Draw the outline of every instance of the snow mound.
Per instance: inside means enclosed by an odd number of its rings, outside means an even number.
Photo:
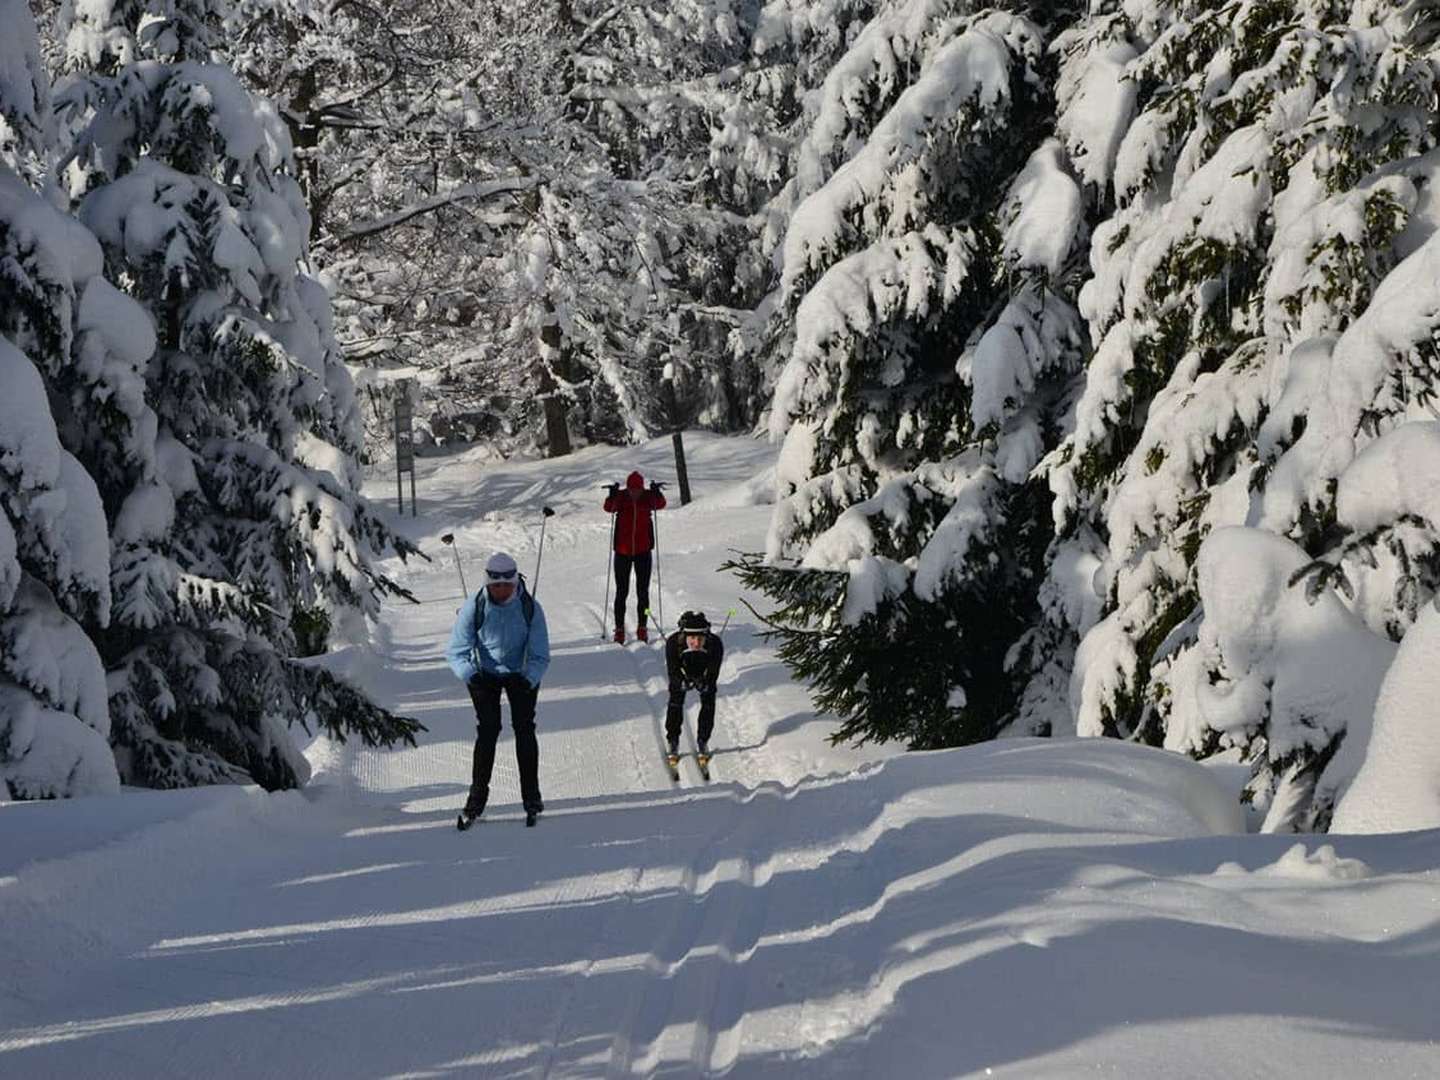
[[[738,508],[771,504],[775,501],[776,471],[775,466],[771,465],[743,481],[725,488],[704,500],[708,507],[719,508]]]
[[[1355,779],[1336,809],[1331,828],[1335,833],[1375,833],[1440,827],[1440,732],[1435,703],[1440,700],[1440,611],[1434,603],[1427,605],[1404,639],[1381,688],[1367,753]]]
[[[1320,845],[1313,853],[1307,851],[1305,844],[1296,842],[1275,862],[1261,867],[1252,872],[1233,862],[1227,862],[1218,867],[1215,873],[1220,876],[1255,876],[1316,882],[1361,880],[1372,876],[1370,868],[1362,860],[1338,856],[1331,844]]]

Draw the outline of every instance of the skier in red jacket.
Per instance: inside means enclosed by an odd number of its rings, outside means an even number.
[[[605,511],[617,515],[614,525],[614,567],[617,584],[614,611],[614,642],[625,643],[624,619],[629,590],[630,570],[634,569],[637,599],[637,623],[635,637],[642,642],[648,640],[647,617],[654,537],[651,513],[667,506],[660,484],[652,481],[647,490],[642,473],[634,471],[627,476],[623,493],[618,485],[611,483],[603,507]]]

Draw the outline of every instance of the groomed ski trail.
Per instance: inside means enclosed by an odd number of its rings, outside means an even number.
[[[664,474],[669,441],[634,451],[589,450],[569,462],[487,466],[479,480],[461,482],[456,463],[420,463],[421,517],[397,521],[432,559],[388,566],[420,603],[390,602],[371,649],[334,654],[330,661],[389,706],[427,725],[416,747],[385,752],[317,740],[309,752],[318,772],[306,794],[234,793],[262,825],[264,859],[246,860],[246,874],[208,871],[224,854],[185,820],[167,826],[179,851],[170,861],[192,869],[180,891],[124,878],[125,843],[62,863],[67,894],[90,889],[137,915],[124,937],[107,938],[105,907],[75,921],[67,977],[28,981],[14,1025],[0,1033],[0,1059],[27,1076],[70,1075],[102,1054],[114,1076],[191,1076],[203,1070],[191,1033],[203,1028],[207,1048],[245,1075],[430,1076],[454,1072],[540,1076],[726,1072],[738,1058],[753,949],[765,930],[774,853],[790,788],[769,782],[764,717],[811,723],[805,696],[755,645],[749,628],[731,623],[712,745],[726,767],[704,785],[690,756],[677,789],[661,761],[667,688],[662,639],[621,647],[599,640],[609,535],[594,479],[640,460],[647,475]],[[474,709],[442,655],[463,595],[454,563],[459,554],[470,590],[480,587],[485,556],[504,548],[532,573],[541,505],[552,505],[538,597],[546,612],[553,654],[537,710],[544,825],[523,829],[507,704],[487,813],[470,831],[456,832],[455,819],[469,785]],[[736,607],[736,581],[715,569],[730,553],[715,537],[752,549],[762,541],[768,507],[704,501],[663,513],[665,611]],[[767,448],[716,439],[714,456],[695,454],[690,470],[698,494],[743,482],[769,460]],[[339,1055],[314,1033],[344,1028],[353,1045]],[[687,700],[684,739],[693,754],[696,703]],[[400,1042],[378,1037],[385,1029],[407,1032]]]

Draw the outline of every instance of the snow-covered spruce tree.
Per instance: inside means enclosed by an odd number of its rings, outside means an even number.
[[[1271,829],[1320,826],[1363,745],[1353,696],[1284,696],[1275,680],[1314,619],[1326,622],[1331,640],[1354,639],[1354,628],[1340,604],[1301,616],[1277,593],[1261,613],[1221,584],[1258,571],[1267,583],[1305,566],[1303,555],[1229,537],[1196,577],[1206,535],[1221,525],[1257,525],[1290,538],[1312,557],[1340,556],[1347,529],[1375,540],[1387,514],[1371,500],[1355,525],[1340,520],[1336,481],[1362,444],[1419,412],[1433,381],[1429,281],[1419,287],[1433,223],[1419,192],[1432,182],[1437,69],[1432,39],[1416,33],[1416,5],[1290,0],[1103,5],[1066,40],[1060,126],[1078,170],[1115,209],[1094,234],[1091,279],[1080,297],[1095,349],[1070,438],[1050,462],[1058,529],[1072,556],[1052,564],[1047,587],[1064,599],[1070,628],[1082,637],[1071,682],[1071,704],[1080,733],[1129,736],[1202,756],[1226,745],[1241,745],[1257,764],[1251,794]],[[1411,571],[1433,548],[1424,532],[1392,514],[1402,548],[1386,584],[1425,582]],[[1334,651],[1351,685],[1373,685],[1388,650],[1354,646]],[[1395,276],[1411,305],[1401,320],[1376,307]],[[1257,651],[1241,630],[1247,618],[1275,628],[1275,647]],[[1360,610],[1375,631],[1400,627],[1384,603]]]
[[[874,0],[769,0],[755,18],[747,58],[730,73],[725,103],[710,137],[709,173],[716,200],[746,226],[747,242],[730,261],[731,304],[745,310],[734,319],[728,345],[737,362],[751,373],[761,417],[768,412],[776,381],[794,343],[793,324],[780,287],[781,247],[793,208],[827,180],[849,147],[830,138],[829,127],[819,114],[825,107],[830,122],[850,112],[847,122],[863,132],[905,86],[887,73],[894,60],[881,53],[853,58],[849,80],[839,71],[826,91],[826,80],[880,5]],[[856,85],[855,75],[866,62],[878,64],[887,99],[836,114],[837,85]]]
[[[88,337],[87,356],[100,360],[144,315],[126,312],[100,275],[102,257],[96,240],[29,186],[44,183],[55,142],[49,89],[30,12],[21,0],[0,0],[0,152],[0,799],[28,799],[94,794],[119,789],[109,744],[104,667],[80,623],[103,623],[109,616],[111,598],[105,517],[94,482],[61,444],[53,416],[50,389],[81,359],[76,338]]]
[[[227,69],[207,62],[218,10],[205,4],[79,6],[65,25],[74,74],[59,98],[75,138],[71,170],[81,218],[100,239],[112,274],[151,315],[159,348],[144,372],[146,397],[156,416],[153,465],[134,458],[110,431],[85,444],[98,466],[113,457],[127,465],[105,471],[101,493],[113,521],[115,616],[99,640],[108,671],[113,740],[124,779],[149,787],[251,780],[272,789],[304,783],[309,771],[290,734],[292,724],[357,735],[369,745],[413,740],[416,722],[390,714],[329,673],[290,658],[322,647],[328,632],[376,611],[381,595],[403,591],[371,567],[372,554],[394,541],[356,491],[359,426],[351,380],[334,345],[326,291],[300,269],[308,230],[284,127],[266,101],[250,96]]]
[[[781,654],[813,687],[816,704],[842,718],[837,739],[901,739],[914,748],[956,745],[993,737],[1013,718],[1022,686],[1014,653],[1034,614],[1041,561],[1049,536],[1049,495],[1029,472],[1058,437],[1054,422],[1080,366],[1081,325],[1068,295],[1085,236],[1082,194],[1048,130],[1053,113],[1044,72],[1044,29],[1023,17],[958,3],[916,2],[886,6],[867,23],[824,81],[791,190],[783,246],[781,341],[793,322],[793,343],[773,401],[771,435],[785,440],[777,467],[778,500],[765,559],[742,562],[740,576],[782,602],[768,620],[781,639]]]

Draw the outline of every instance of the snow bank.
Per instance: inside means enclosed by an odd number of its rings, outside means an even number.
[[[1440,828],[1440,608],[1432,601],[1423,611],[1404,639],[1381,688],[1374,719],[1374,728],[1362,767],[1335,812],[1330,831],[1338,833],[1369,833]]]
[[[1242,744],[1268,723],[1268,758],[1276,764],[1302,763],[1292,777],[1297,797],[1304,786],[1315,782],[1315,799],[1331,801],[1347,787],[1360,764],[1380,683],[1394,656],[1395,645],[1373,632],[1330,591],[1323,591],[1310,604],[1303,584],[1291,585],[1291,578],[1310,560],[1293,542],[1261,529],[1232,527],[1216,529],[1203,543],[1197,562],[1198,586],[1205,614],[1195,645],[1176,660],[1168,680],[1174,699],[1169,737],[1173,741],[1210,728]],[[1291,828],[1297,807],[1287,805],[1287,791],[1280,791],[1262,829],[1268,832]],[[1317,781],[1304,768],[1305,758],[1328,751],[1337,739],[1340,747]]]
[[[717,508],[736,508],[771,504],[775,501],[776,467],[772,465],[756,473],[748,479],[729,486],[712,495],[705,496],[703,500],[708,507]]]
[[[1295,880],[1313,882],[1340,882],[1362,880],[1371,876],[1371,869],[1362,860],[1339,857],[1332,844],[1322,844],[1311,854],[1302,842],[1290,847],[1277,861],[1251,871],[1234,862],[1227,862],[1217,868],[1216,874],[1222,876],[1241,876],[1250,875],[1281,880]]]
[[[1244,814],[1231,793],[1210,770],[1182,755],[1123,742],[1082,738],[1023,738],[936,753],[946,755],[946,770],[957,782],[952,813],[1002,812],[1071,829],[1130,833],[1159,837],[1188,837],[1245,833]],[[900,768],[918,753],[885,763],[886,770]]]

